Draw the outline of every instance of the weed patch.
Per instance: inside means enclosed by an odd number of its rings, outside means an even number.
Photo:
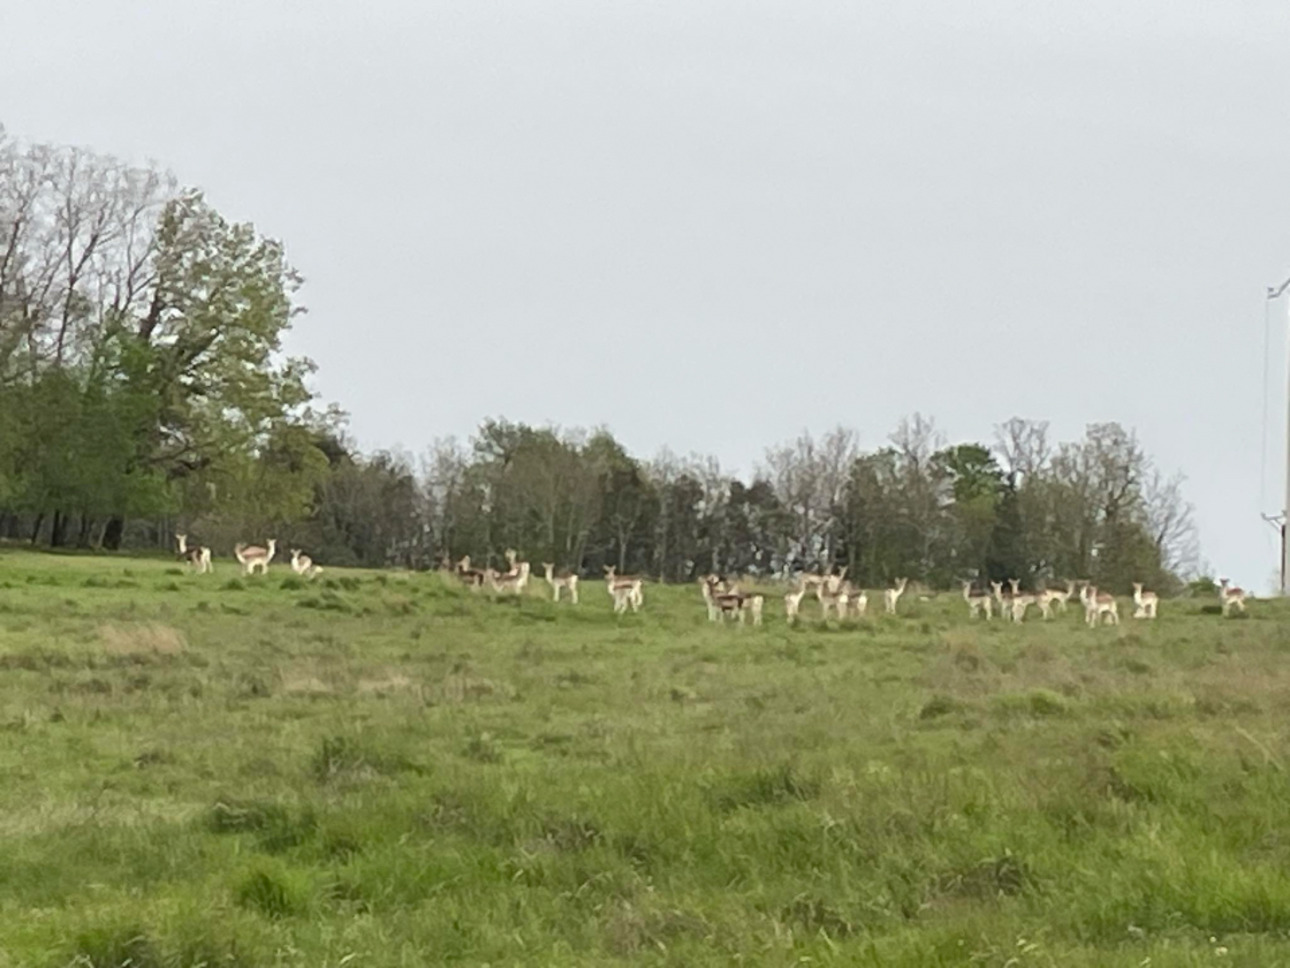
[[[815,778],[803,776],[793,766],[786,764],[777,767],[757,770],[728,777],[716,784],[710,795],[715,806],[724,813],[740,809],[782,805],[796,801],[811,800],[819,794],[822,784]]]
[[[314,780],[320,783],[326,783],[342,780],[362,780],[377,776],[392,776],[402,773],[425,774],[425,769],[402,755],[381,751],[356,738],[344,736],[333,736],[324,739],[310,761],[309,771]]]
[[[309,886],[301,874],[281,867],[264,865],[251,869],[237,881],[234,887],[234,897],[238,905],[273,920],[302,915],[308,910],[310,895]]]

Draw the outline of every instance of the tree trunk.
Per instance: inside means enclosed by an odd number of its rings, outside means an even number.
[[[38,543],[39,536],[42,528],[45,516],[45,512],[39,512],[36,516],[31,535],[30,542],[33,546]]]
[[[70,520],[70,515],[60,510],[54,513],[51,527],[50,544],[51,548],[58,548],[65,547],[67,543],[67,531]]]
[[[105,527],[101,543],[103,548],[113,551],[120,550],[124,532],[124,518],[120,516],[113,516],[108,521]]]
[[[92,533],[94,526],[94,520],[86,514],[82,514],[80,520],[80,525],[77,540],[77,547],[81,549],[88,549],[90,546]]]

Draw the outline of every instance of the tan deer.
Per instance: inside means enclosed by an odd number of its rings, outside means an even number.
[[[736,587],[726,591],[726,584],[717,575],[707,575],[701,581],[703,594],[708,607],[710,621],[724,620],[727,616],[737,617],[742,625],[746,617],[750,617],[754,626],[761,626],[764,607],[764,596],[754,593],[742,593]]]
[[[213,572],[212,557],[210,548],[205,546],[188,547],[186,534],[179,533],[175,535],[178,546],[178,556],[200,574]]]
[[[901,578],[897,580],[895,587],[886,588],[884,594],[885,609],[888,614],[896,614],[897,610],[897,603],[904,592],[908,582],[908,578]]]
[[[807,591],[807,587],[804,581],[797,590],[788,592],[784,595],[785,611],[786,619],[789,624],[794,624],[798,618],[801,602]]]
[[[1012,620],[1019,623],[1024,621],[1027,609],[1032,605],[1039,608],[1043,619],[1047,620],[1051,618],[1051,607],[1049,599],[1042,593],[1021,592],[1019,579],[1009,579],[1012,590],[1011,601],[1011,616]]]
[[[1063,613],[1067,612],[1069,599],[1075,594],[1076,582],[1068,581],[1066,590],[1052,589],[1045,589],[1041,594],[1050,607],[1056,605],[1059,611]]]
[[[1219,596],[1222,607],[1223,615],[1229,615],[1233,607],[1245,613],[1245,602],[1247,595],[1246,591],[1242,588],[1230,585],[1228,579],[1224,578],[1220,582]]]
[[[1135,610],[1133,617],[1137,619],[1147,619],[1154,620],[1157,616],[1159,597],[1155,592],[1145,590],[1142,582],[1133,582]]]
[[[486,573],[490,585],[495,593],[521,595],[529,579],[530,571],[530,565],[527,561],[515,564],[513,570],[502,574],[490,571]]]
[[[985,620],[991,620],[993,615],[993,599],[990,594],[982,592],[974,592],[970,581],[962,581],[963,597],[969,608],[969,618],[975,618],[984,613]]]
[[[312,579],[319,573],[323,571],[322,567],[315,565],[311,557],[305,554],[299,549],[291,549],[291,568],[296,575]]]
[[[1090,584],[1083,589],[1086,624],[1090,627],[1095,627],[1101,623],[1103,615],[1110,624],[1119,625],[1118,604],[1113,594],[1101,592],[1094,585]]]
[[[251,575],[258,569],[261,574],[267,574],[267,567],[276,554],[276,538],[270,538],[267,543],[267,547],[253,546],[248,546],[242,543],[235,544],[234,555],[242,566],[244,575]]]
[[[614,603],[614,610],[616,614],[623,614],[629,606],[634,613],[643,606],[643,580],[636,576],[616,576],[616,566],[604,566],[607,590]]]
[[[561,589],[569,590],[571,600],[574,605],[578,604],[578,584],[579,578],[576,573],[563,572],[557,576],[554,572],[554,563],[543,562],[543,567],[546,581],[552,590],[553,601],[559,602],[561,597]]]

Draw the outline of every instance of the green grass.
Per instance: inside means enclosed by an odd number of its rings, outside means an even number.
[[[0,966],[15,966],[664,965],[1073,966],[1290,965],[1290,675],[1290,608],[1254,601],[1247,620],[1223,620],[1198,601],[1164,602],[1160,621],[1087,631],[1073,612],[1052,623],[969,622],[961,598],[903,599],[901,617],[787,628],[772,597],[764,629],[709,626],[697,588],[647,588],[644,613],[615,619],[609,597],[590,582],[578,608],[534,596],[495,601],[426,575],[334,571],[311,583],[285,573],[239,580],[227,561],[211,577],[177,573],[172,562],[88,556],[52,556],[0,549]]]

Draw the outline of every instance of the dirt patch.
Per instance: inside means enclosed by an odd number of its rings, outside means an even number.
[[[99,627],[98,634],[103,650],[108,654],[121,656],[146,654],[171,656],[180,654],[186,650],[187,642],[185,635],[175,628],[157,623],[134,625],[105,624]]]
[[[383,696],[404,692],[419,690],[419,685],[415,680],[400,674],[390,673],[378,678],[360,678],[357,683],[356,688],[360,694]]]

